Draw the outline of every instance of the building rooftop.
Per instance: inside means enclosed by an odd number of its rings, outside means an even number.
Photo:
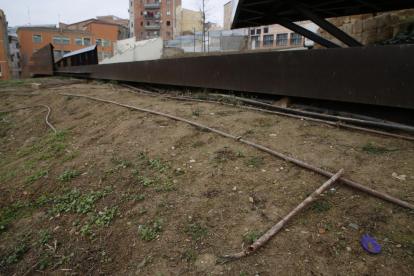
[[[60,33],[61,32],[64,34],[85,34],[94,35],[91,32],[83,30],[65,29],[57,28],[39,27],[19,27],[17,31],[17,33],[22,30],[34,31],[45,32],[52,32],[56,33],[56,32]]]

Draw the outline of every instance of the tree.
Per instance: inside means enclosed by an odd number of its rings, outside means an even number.
[[[197,21],[202,32],[202,51],[205,52],[206,33],[211,26],[211,22],[207,21],[211,14],[213,10],[213,9],[210,5],[209,0],[196,0],[195,4],[197,11],[201,12],[201,19],[198,19]]]

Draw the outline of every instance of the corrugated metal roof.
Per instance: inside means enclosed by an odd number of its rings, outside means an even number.
[[[67,54],[62,57],[61,59],[62,59],[75,55],[90,51],[95,50],[95,49],[97,46],[96,44],[85,48],[83,48],[81,49]]]

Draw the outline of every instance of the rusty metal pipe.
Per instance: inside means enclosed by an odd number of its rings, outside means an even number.
[[[260,248],[272,237],[297,214],[313,201],[322,193],[333,183],[341,177],[345,173],[344,169],[342,169],[334,175],[326,182],[308,197],[301,203],[291,212],[275,225],[255,242],[250,246],[246,249],[238,253],[224,256],[226,258],[238,259],[248,255],[256,251]]]
[[[296,164],[303,167],[314,171],[326,176],[331,177],[334,175],[327,171],[321,169],[309,164],[287,156],[277,152],[265,147],[258,145],[246,140],[241,139],[241,137],[237,137],[217,130],[182,118],[155,111],[122,104],[115,102],[96,98],[84,95],[69,94],[59,93],[58,95],[89,98],[98,101],[105,102],[128,108],[150,113],[170,118],[174,120],[185,122],[191,125],[211,131],[225,137],[233,139],[254,147],[261,150],[278,157]],[[414,210],[414,205],[377,191],[367,187],[344,178],[340,178],[341,182],[372,195],[385,200],[410,209]]]
[[[48,110],[48,112],[45,119],[48,126],[52,128],[52,129],[55,133],[57,132],[55,128],[49,123],[48,119],[51,112],[51,110],[49,106],[41,104],[36,105],[30,106],[20,108],[12,109],[13,110],[0,111],[0,113],[7,113],[19,110],[24,109],[32,108],[42,106],[47,108]]]
[[[141,89],[136,88],[131,86],[123,85],[132,88],[145,93],[151,93],[154,98],[155,95],[163,97],[170,99],[173,99],[185,101],[190,101],[201,102],[212,103],[236,107],[238,108],[258,111],[261,112],[266,112],[266,113],[304,120],[317,122],[327,124],[332,126],[352,129],[382,135],[407,140],[414,141],[414,138],[412,137],[400,135],[387,132],[374,130],[342,123],[341,121],[335,122],[319,119],[303,116],[296,115],[287,113],[251,107],[244,106],[240,106],[216,101],[205,100],[201,100],[187,97],[177,97],[167,96],[159,93],[151,92]],[[146,96],[151,96],[145,94],[139,93],[129,90],[126,91]]]

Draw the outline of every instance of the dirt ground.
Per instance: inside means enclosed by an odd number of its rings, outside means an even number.
[[[307,275],[414,275],[414,212],[379,199],[337,182],[317,200],[295,217],[259,251],[241,260],[229,261],[220,256],[239,252],[280,220],[326,181],[325,177],[246,145],[190,125],[159,116],[89,99],[58,95],[62,93],[80,94],[162,112],[187,119],[245,139],[335,173],[344,167],[346,178],[409,202],[414,203],[414,186],[413,142],[350,130],[336,128],[323,124],[210,103],[197,103],[137,95],[124,90],[123,86],[114,84],[115,91],[106,83],[93,82],[69,85],[67,89],[58,90],[44,89],[27,91],[27,81],[0,82],[0,111],[41,104],[51,107],[50,123],[57,129],[56,135],[45,122],[46,107],[38,107],[0,114],[0,275]],[[370,254],[360,245],[364,234],[374,237],[382,248],[381,254]],[[55,88],[59,81],[44,79],[35,82],[53,82]],[[194,93],[200,99],[207,95]],[[10,90],[22,88],[20,92]]]

